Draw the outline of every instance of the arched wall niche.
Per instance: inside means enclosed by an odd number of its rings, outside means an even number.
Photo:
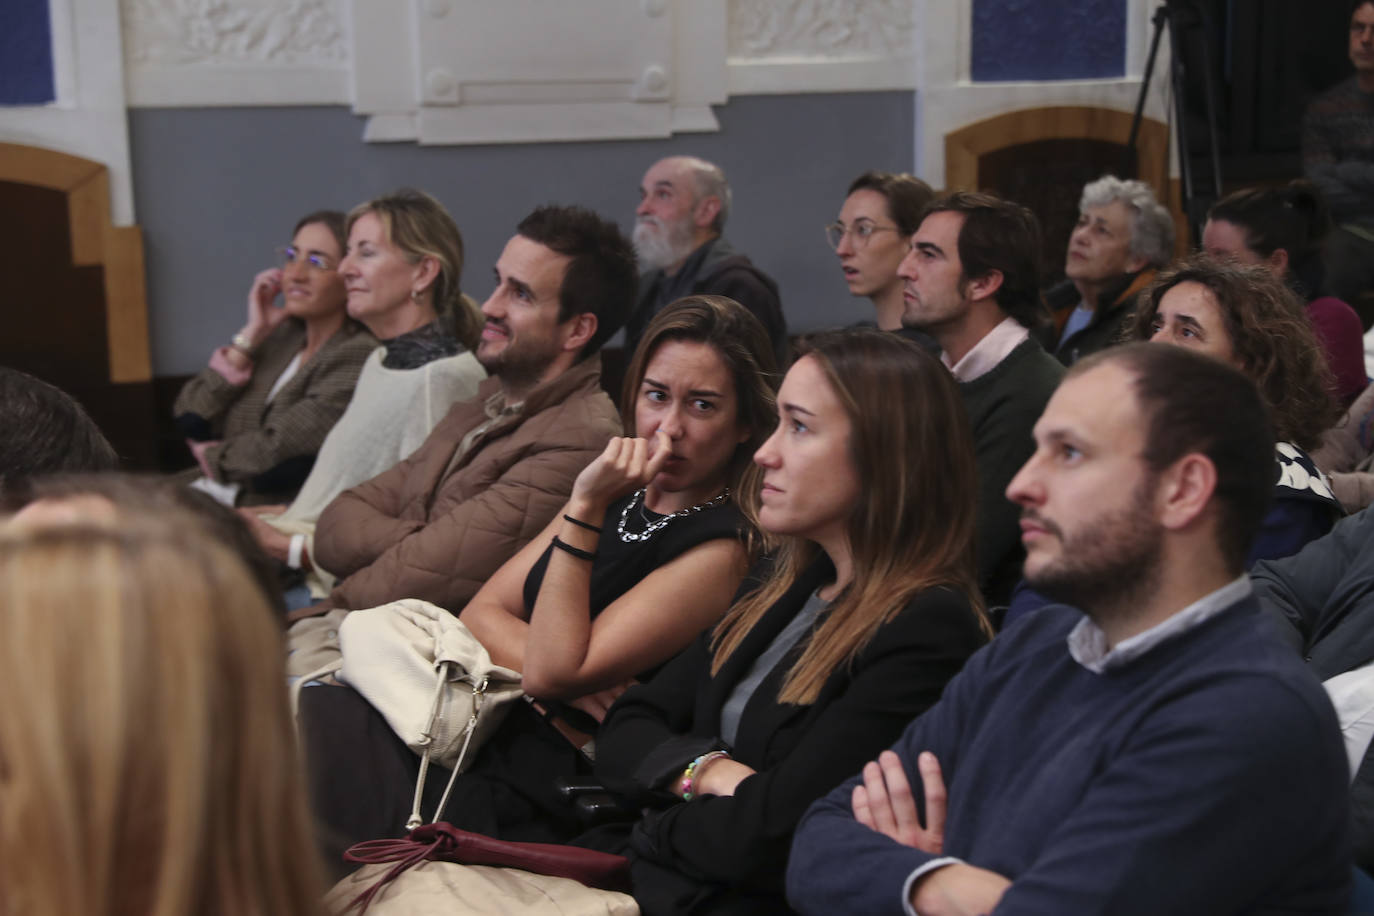
[[[70,242],[70,258],[72,266],[102,268],[108,383],[148,382],[151,378],[143,242],[138,226],[113,226],[110,211],[109,171],[103,164],[65,153],[25,145],[0,143],[0,182],[59,191],[65,198]],[[62,303],[29,303],[32,309],[60,313]]]
[[[991,190],[1025,203],[1040,217],[1044,234],[1046,273],[1052,277],[1061,269],[1082,186],[1105,173],[1142,179],[1151,185],[1175,219],[1176,252],[1183,255],[1189,248],[1187,223],[1181,210],[1177,179],[1170,179],[1169,127],[1152,118],[1142,118],[1133,169],[1126,154],[1133,116],[1130,112],[1092,106],[1050,106],[1015,110],[969,124],[945,135],[945,186],[950,190]]]

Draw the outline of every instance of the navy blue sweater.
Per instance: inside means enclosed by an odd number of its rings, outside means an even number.
[[[930,749],[942,763],[950,799],[944,853],[1006,876],[1013,882],[995,914],[1117,914],[1344,913],[1351,873],[1346,764],[1336,718],[1324,691],[1296,655],[1262,628],[1256,603],[1250,597],[1192,630],[1101,676],[1078,665],[1067,652],[1066,636],[1082,615],[1066,607],[1052,607],[1023,619],[974,656],[935,707],[912,723],[895,747],[920,798],[917,754]],[[787,876],[788,899],[801,913],[902,913],[902,886],[913,870],[934,857],[904,846],[854,821],[849,804],[854,778],[812,806],[796,833]]]

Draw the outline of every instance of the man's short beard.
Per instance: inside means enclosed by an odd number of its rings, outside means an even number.
[[[1163,547],[1163,531],[1149,516],[1155,481],[1148,478],[1137,487],[1130,506],[1103,516],[1067,539],[1051,523],[1041,520],[1061,542],[1062,552],[1059,560],[1026,576],[1027,584],[1050,598],[1081,610],[1101,623],[1104,618],[1118,619],[1129,616],[1142,597],[1157,586]]]
[[[541,339],[509,340],[506,346],[497,353],[483,356],[480,342],[475,357],[490,376],[499,377],[506,389],[526,389],[536,384],[558,353],[558,348],[553,342]]]
[[[688,218],[667,224],[656,216],[642,216],[637,219],[633,232],[633,241],[640,269],[644,271],[668,268],[684,260],[695,248],[691,222]]]

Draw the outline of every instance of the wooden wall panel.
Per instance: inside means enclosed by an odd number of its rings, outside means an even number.
[[[161,467],[158,451],[159,436],[150,365],[142,236],[138,227],[113,227],[109,218],[109,174],[103,166],[73,156],[20,145],[0,144],[0,211],[13,216],[0,222],[0,274],[7,278],[0,299],[5,331],[0,336],[0,363],[28,372],[64,389],[84,405],[131,469],[152,470]]]

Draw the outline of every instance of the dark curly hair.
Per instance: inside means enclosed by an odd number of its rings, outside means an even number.
[[[1183,283],[1198,283],[1207,289],[1218,304],[1229,341],[1241,369],[1257,386],[1278,440],[1290,442],[1308,451],[1317,447],[1325,430],[1335,423],[1341,411],[1332,396],[1332,376],[1323,351],[1300,300],[1288,286],[1264,267],[1221,262],[1197,254],[1160,275],[1142,293],[1129,335],[1130,340],[1149,341],[1153,335],[1161,299],[1171,289]]]

